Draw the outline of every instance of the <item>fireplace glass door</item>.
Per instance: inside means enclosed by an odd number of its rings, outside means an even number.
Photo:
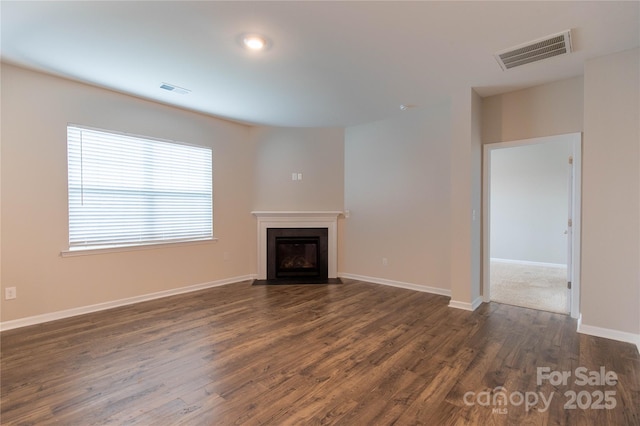
[[[298,279],[305,280],[324,279],[328,278],[328,228],[267,228],[267,280],[275,280],[294,281]]]
[[[299,237],[278,237],[276,240],[276,278],[312,276],[318,276],[318,270],[319,238],[315,237],[311,238]]]

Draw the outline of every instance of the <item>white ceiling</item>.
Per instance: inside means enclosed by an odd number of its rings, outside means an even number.
[[[15,2],[1,1],[1,60],[141,97],[247,123],[281,126],[348,126],[398,115],[400,103],[426,107],[446,101],[452,90],[473,86],[481,97],[583,74],[584,60],[640,46],[640,2],[537,2],[401,2],[397,1],[377,2],[281,2],[145,1],[123,2]],[[494,52],[571,28],[575,52],[503,72],[493,56]],[[272,43],[270,50],[260,53],[245,51],[238,43],[238,35],[248,32],[263,33]],[[163,81],[192,90],[189,95],[181,95],[158,88]]]

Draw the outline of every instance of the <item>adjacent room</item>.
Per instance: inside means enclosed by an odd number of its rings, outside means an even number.
[[[446,424],[640,424],[640,3],[622,1],[526,2],[422,2],[1,1],[0,95],[0,412],[2,424],[269,425],[300,424],[387,425]]]
[[[570,313],[568,261],[571,251],[569,233],[569,217],[572,157],[572,145],[560,136],[546,142],[508,147],[490,151],[490,236],[490,297],[492,301],[560,313]]]

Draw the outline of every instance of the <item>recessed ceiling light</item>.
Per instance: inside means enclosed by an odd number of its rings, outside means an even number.
[[[266,49],[268,45],[268,42],[266,38],[260,35],[256,34],[245,34],[242,39],[243,44],[247,49],[255,51],[260,51]]]

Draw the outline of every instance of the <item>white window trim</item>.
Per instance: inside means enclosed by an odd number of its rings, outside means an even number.
[[[146,250],[170,248],[194,245],[204,245],[218,242],[218,238],[214,237],[213,238],[200,240],[183,241],[160,243],[155,243],[136,245],[131,245],[116,247],[94,248],[88,248],[69,250],[62,250],[59,255],[62,257],[72,257],[104,254],[124,252]]]

